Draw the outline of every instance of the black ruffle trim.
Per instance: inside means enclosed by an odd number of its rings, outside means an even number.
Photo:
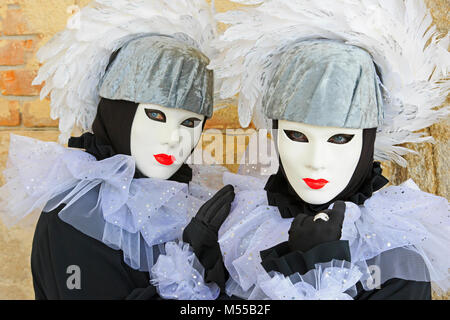
[[[72,148],[85,149],[86,152],[92,155],[99,161],[112,157],[117,154],[112,146],[103,141],[92,133],[86,133],[79,137],[72,137],[69,139],[68,146]]]
[[[388,183],[388,179],[382,176],[382,170],[380,162],[374,162],[373,167],[371,172],[361,185],[357,191],[349,197],[342,199],[334,199],[330,202],[322,205],[313,205],[305,202],[298,197],[291,189],[290,185],[284,176],[281,171],[270,177],[265,187],[267,194],[269,205],[278,207],[280,213],[283,218],[291,218],[296,216],[300,213],[311,215],[314,215],[319,212],[328,208],[330,204],[338,200],[349,201],[361,206],[367,199],[371,197],[373,193],[380,189]]]

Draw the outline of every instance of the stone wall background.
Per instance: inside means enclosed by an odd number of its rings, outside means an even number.
[[[40,88],[30,84],[40,66],[35,57],[35,52],[56,33],[64,28],[68,18],[78,6],[83,7],[90,0],[0,0],[0,171],[6,164],[10,133],[18,134],[48,141],[57,141],[57,121],[50,119],[49,112],[49,99],[40,100],[38,96]],[[419,154],[407,156],[410,164],[408,168],[384,163],[385,175],[396,185],[412,177],[423,190],[449,198],[450,184],[448,176],[449,168],[447,161],[450,155],[449,141],[450,119],[426,130],[436,138],[436,144],[425,144],[413,147]],[[0,221],[0,299],[34,299],[30,267],[30,255],[34,226],[8,229]],[[219,101],[216,106],[215,116],[207,124],[206,128],[215,128],[221,130],[239,128],[236,106],[230,101]],[[442,32],[448,32],[450,28],[450,0],[425,0],[430,8],[437,27]],[[227,0],[216,0],[217,11],[222,12],[239,6]],[[226,165],[228,169],[236,172],[238,165]],[[0,186],[3,182],[3,177],[0,177]]]

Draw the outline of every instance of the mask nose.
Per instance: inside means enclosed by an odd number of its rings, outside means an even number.
[[[318,171],[322,170],[325,168],[322,166],[320,166],[316,164],[307,164],[305,167],[311,170]]]
[[[319,171],[325,169],[325,161],[327,156],[323,150],[319,145],[312,145],[309,151],[309,155],[307,163],[305,165],[306,168],[315,171]]]
[[[166,130],[161,131],[160,134],[160,143],[166,145],[170,147],[174,147],[180,143],[180,136],[179,129],[175,126],[167,126]]]
[[[180,136],[179,131],[178,129],[174,129],[170,135],[170,137],[167,143],[170,147],[174,147],[180,143]]]

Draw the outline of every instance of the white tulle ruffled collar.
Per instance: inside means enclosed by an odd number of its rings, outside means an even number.
[[[450,266],[450,260],[445,253],[450,244],[450,218],[448,214],[448,201],[444,198],[420,191],[411,180],[399,186],[389,186],[377,192],[361,206],[346,201],[346,210],[341,239],[349,241],[352,263],[358,266],[362,273],[360,280],[365,289],[369,289],[369,282],[374,280],[371,276],[374,266],[381,270],[378,281],[382,283],[393,278],[401,278],[407,280],[436,282],[445,292],[450,287],[448,270]],[[224,262],[233,280],[228,290],[237,292],[248,290],[258,282],[256,274],[264,273],[259,252],[288,240],[288,233],[292,219],[282,219],[276,207],[269,206],[264,188],[265,180],[236,175],[228,173],[224,175],[224,184],[232,184],[237,192],[230,215],[222,226],[219,233],[219,241],[222,251],[226,252]],[[239,291],[235,288],[239,284]]]
[[[212,192],[200,186],[152,178],[134,179],[135,163],[131,156],[119,155],[99,161],[89,154],[81,150],[66,148],[58,144],[15,135],[11,135],[10,148],[7,168],[4,172],[6,183],[0,188],[1,216],[7,225],[13,225],[33,213],[38,214],[42,211],[49,212],[63,205],[59,213],[60,218],[84,233],[116,249],[123,250],[125,260],[133,269],[148,270],[154,264],[153,247],[168,241],[181,238],[183,229]]]

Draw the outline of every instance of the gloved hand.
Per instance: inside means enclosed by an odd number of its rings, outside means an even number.
[[[226,269],[223,264],[222,254],[218,242],[218,231],[230,212],[232,202],[234,201],[235,195],[233,186],[227,185],[218,192],[200,208],[197,214],[186,227],[183,233],[183,241],[190,244],[195,254],[205,269],[205,282],[215,282],[222,289],[224,288],[227,275]]]
[[[335,241],[341,238],[342,227],[344,219],[346,204],[342,201],[337,201],[333,206],[333,208],[322,211],[325,215],[320,213],[315,216],[309,216],[304,214],[300,214],[295,217],[291,225],[289,232],[289,238],[288,242],[291,250],[305,252],[322,243]],[[327,218],[327,215],[329,219],[326,221],[320,218],[321,217]]]

